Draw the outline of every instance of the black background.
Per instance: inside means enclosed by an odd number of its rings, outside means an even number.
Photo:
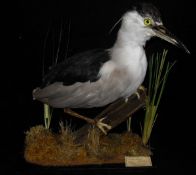
[[[131,0],[119,0],[92,1],[88,0],[78,1],[24,1],[20,0],[15,4],[9,4],[4,15],[8,33],[5,45],[7,46],[6,55],[1,60],[1,82],[2,86],[1,95],[1,140],[2,152],[5,156],[4,162],[2,166],[12,170],[25,168],[20,162],[23,156],[24,138],[24,132],[36,124],[43,124],[42,111],[42,105],[38,102],[32,100],[31,94],[33,89],[38,86],[41,81],[43,52],[47,60],[45,64],[48,66],[52,64],[53,59],[51,55],[55,54],[57,48],[60,29],[61,25],[63,30],[61,48],[59,54],[59,59],[73,54],[82,51],[95,48],[110,48],[115,40],[117,28],[109,35],[109,31],[115,23],[128,8],[132,2]],[[153,39],[147,42],[146,49],[148,57],[152,53],[159,52],[166,48],[169,52],[167,59],[172,62],[176,60],[178,61],[170,73],[159,111],[159,115],[152,134],[151,143],[154,153],[154,162],[158,169],[163,170],[186,172],[193,168],[196,162],[195,125],[195,72],[195,46],[194,7],[193,2],[184,0],[178,1],[172,1],[150,0],[154,4],[160,9],[165,26],[183,41],[190,51],[191,55],[186,54],[183,50],[177,48],[159,39]],[[49,33],[46,48],[44,50],[44,41],[48,32]],[[66,51],[66,44],[69,39],[69,47]]]

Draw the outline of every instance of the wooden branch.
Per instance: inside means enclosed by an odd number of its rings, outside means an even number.
[[[129,117],[139,109],[145,106],[146,94],[147,93],[143,90],[138,90],[138,95],[139,93],[140,98],[135,94],[129,97],[127,102],[125,102],[125,99],[120,99],[115,102],[94,118],[98,121],[99,119],[106,118],[101,122],[103,122],[111,126],[111,129],[115,128],[117,126],[123,122],[127,120],[128,116]],[[89,129],[91,125],[90,124],[86,124],[78,130],[76,132],[76,142],[80,143],[85,139],[88,134]],[[102,131],[101,134],[103,134]]]

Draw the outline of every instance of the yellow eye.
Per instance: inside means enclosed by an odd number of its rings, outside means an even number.
[[[150,18],[146,18],[145,20],[144,18],[144,25],[148,26],[151,25],[152,25],[152,20]]]

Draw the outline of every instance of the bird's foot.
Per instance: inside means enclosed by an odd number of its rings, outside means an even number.
[[[102,122],[102,121],[106,119],[104,118],[106,117],[102,118],[95,122],[96,126],[106,135],[107,135],[107,130],[110,130],[112,127],[111,126],[107,124]]]
[[[145,87],[141,85],[140,85],[137,90],[137,93],[136,91],[135,94],[136,95],[139,100],[140,98],[140,93],[138,91],[146,91]]]
[[[78,118],[82,119],[93,125],[95,125],[105,134],[107,134],[107,130],[110,130],[112,127],[109,125],[105,123],[103,123],[103,120],[105,120],[105,117],[98,120],[89,118],[79,114],[73,111],[69,108],[65,108],[64,111],[66,113],[72,116],[74,116]]]
[[[145,91],[146,91],[146,90],[144,86],[140,85],[138,89],[138,90]]]

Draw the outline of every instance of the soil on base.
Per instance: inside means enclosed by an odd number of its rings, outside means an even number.
[[[90,129],[87,139],[80,144],[74,142],[75,137],[75,133],[71,131],[70,127],[66,126],[66,127],[61,124],[60,134],[56,134],[46,129],[40,125],[32,127],[29,131],[26,132],[24,157],[26,161],[31,163],[40,165],[45,166],[73,166],[77,165],[98,164],[124,163],[124,156],[147,156],[151,155],[151,151],[147,147],[143,146],[141,139],[137,134],[126,132],[121,134],[111,133],[105,136],[101,136],[98,130],[94,128]]]

